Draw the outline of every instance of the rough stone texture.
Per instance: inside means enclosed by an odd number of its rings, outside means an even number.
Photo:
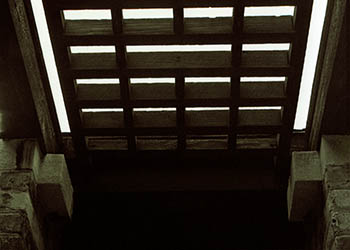
[[[325,233],[324,248],[326,250],[341,250],[350,249],[350,136],[340,136],[324,136],[321,141],[320,155],[323,173],[324,173],[324,183],[323,187],[326,200],[324,210],[324,214],[326,229]]]
[[[344,236],[339,236],[335,237],[335,239],[332,247],[331,250],[345,250],[350,249],[350,236],[348,235],[342,235]]]
[[[321,205],[320,204],[320,200],[322,188],[322,183],[321,166],[318,153],[315,151],[311,152],[293,152],[292,157],[291,175],[290,176],[288,188],[288,213],[290,221],[299,221],[303,220],[306,215],[317,206]]]
[[[3,190],[9,190],[23,192],[32,191],[33,185],[33,175],[31,171],[5,171],[1,172],[0,170],[0,189]]]
[[[339,165],[327,165],[326,168],[324,178],[324,188],[326,193],[331,190],[336,189],[350,189],[350,164],[348,163],[349,164]]]
[[[37,173],[36,180],[38,184],[38,194],[41,202],[45,208],[47,213],[56,213],[64,217],[71,217],[73,208],[73,191],[65,159],[63,154],[48,154],[44,157],[43,161],[38,170],[35,170],[35,173]]]

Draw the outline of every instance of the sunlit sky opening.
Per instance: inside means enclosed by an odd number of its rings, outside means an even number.
[[[305,129],[311,92],[323,24],[327,0],[314,0],[314,4],[313,9],[305,61],[294,129]],[[56,108],[61,130],[63,132],[70,132],[68,121],[61,90],[50,39],[42,4],[42,0],[31,0],[42,49]],[[199,51],[231,51],[231,45],[227,44],[221,44],[217,45],[172,45],[150,46],[127,46],[127,52],[131,53],[138,52],[146,52]],[[111,10],[65,10],[63,13],[65,20],[111,20]],[[173,18],[173,9],[123,9],[123,19],[158,18]],[[245,7],[244,16],[293,16],[295,7],[291,6],[282,6],[280,7]],[[233,8],[184,8],[184,18],[200,18],[207,17],[211,18],[232,16]],[[113,46],[70,46],[71,53],[115,53],[117,47]],[[291,44],[243,44],[243,51],[280,50],[288,50]],[[174,83],[176,78],[131,78],[130,83]],[[77,79],[76,84],[115,84],[119,83],[119,79]],[[241,82],[285,81],[285,77],[241,77]],[[230,82],[230,78],[190,78],[186,77],[184,82]],[[257,109],[265,108],[268,109],[280,109],[280,107],[255,107]],[[122,112],[122,109],[110,109],[116,112]],[[94,109],[94,112],[101,112],[102,110]],[[90,112],[89,109],[84,109],[83,112]],[[245,107],[252,110],[253,107]]]

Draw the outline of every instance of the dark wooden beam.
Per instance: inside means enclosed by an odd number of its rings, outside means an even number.
[[[292,73],[287,75],[287,84],[286,88],[287,104],[283,107],[282,118],[282,129],[279,140],[279,152],[277,160],[277,170],[281,179],[281,185],[283,186],[287,185],[287,181],[289,173],[288,167],[289,153],[293,131],[295,117],[302,74],[306,49],[308,35],[313,1],[299,1],[296,7],[294,17],[294,26],[299,38],[295,38],[290,49],[290,65],[294,70]]]
[[[42,150],[47,153],[57,153],[61,151],[61,145],[62,141],[55,109],[53,102],[46,71],[44,68],[43,60],[37,35],[34,20],[33,14],[31,11],[31,7],[26,1],[20,0],[10,0],[8,1],[12,18],[23,59],[26,72],[31,91],[32,96],[41,130],[41,137],[43,144]]]
[[[323,35],[320,47],[320,55],[317,62],[318,66],[315,74],[314,87],[309,116],[308,127],[309,136],[308,143],[308,150],[318,150],[320,141],[321,131],[324,115],[325,107],[330,86],[333,75],[333,71],[335,64],[336,57],[338,49],[340,35],[344,23],[344,19],[347,7],[348,1],[344,0],[340,0],[336,1],[329,1],[326,20],[324,28]]]
[[[113,31],[115,35],[116,45],[116,55],[114,55],[115,64],[114,68],[118,67],[120,71],[119,79],[120,83],[120,90],[121,98],[123,106],[124,121],[124,125],[127,131],[128,148],[131,152],[136,150],[136,141],[135,136],[133,132],[134,121],[133,116],[133,109],[130,105],[130,91],[129,80],[128,76],[126,72],[127,66],[126,55],[127,57],[126,47],[125,43],[118,37],[123,33],[123,16],[121,8],[113,8],[112,11],[112,15]]]
[[[137,0],[116,1],[104,0],[97,1],[93,0],[59,0],[54,2],[55,8],[78,9],[88,9],[117,7],[126,8],[171,8],[176,7],[178,1],[170,0],[145,0],[141,1]],[[213,0],[198,1],[196,0],[185,0],[184,3],[184,7],[231,7],[237,2],[240,0],[219,0],[221,1]],[[299,0],[247,0],[243,2],[247,6],[282,6],[295,5]]]
[[[65,45],[63,36],[64,32],[63,30],[62,15],[61,11],[53,8],[52,9],[46,0],[43,3],[53,47],[58,73],[62,90],[69,123],[74,145],[77,155],[81,156],[82,161],[86,161],[86,144],[84,136],[82,133],[81,128],[83,127],[81,117],[81,112],[76,101],[76,86],[74,74],[70,69],[70,53],[66,45]]]
[[[237,2],[233,10],[233,30],[234,36],[232,44],[231,61],[232,70],[230,95],[231,99],[230,110],[229,133],[228,144],[228,148],[232,151],[236,149],[237,139],[237,125],[239,117],[238,112],[239,107],[240,91],[240,76],[239,69],[242,63],[242,35],[244,23],[244,7],[241,2]]]

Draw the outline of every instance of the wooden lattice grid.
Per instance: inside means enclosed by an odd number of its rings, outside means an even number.
[[[119,1],[75,1],[61,0],[44,3],[71,129],[76,151],[87,150],[86,139],[95,136],[117,137],[124,149],[134,150],[145,148],[145,138],[161,141],[171,137],[164,145],[172,145],[171,149],[185,150],[193,148],[200,149],[198,142],[202,140],[214,148],[233,150],[250,146],[241,144],[255,134],[264,142],[273,138],[274,143],[266,143],[271,147],[279,146],[277,152],[282,155],[288,152],[292,133],[306,44],[312,1],[291,0],[201,1],[157,1],[153,0],[139,1],[135,0]],[[231,51],[180,52],[127,52],[127,46],[136,45],[190,45],[231,44]],[[172,8],[174,18],[162,19],[124,19],[122,10],[129,8]],[[184,7],[233,7],[233,17],[203,18],[184,18]],[[63,11],[71,9],[110,9],[112,20],[64,20]],[[291,6],[295,6],[294,16],[244,16],[244,9],[248,6]],[[242,44],[261,44],[264,43],[290,43],[290,49],[286,51],[242,51]],[[117,52],[107,53],[70,53],[69,46],[92,46],[95,45],[114,45]],[[131,84],[129,79],[139,77],[173,77],[176,83],[138,84]],[[76,84],[76,78],[119,78],[119,84]],[[184,80],[188,77],[229,77],[229,83],[189,83]],[[240,77],[264,77],[272,77],[284,76],[286,80],[275,82],[242,82]],[[280,106],[282,110],[256,110],[238,109],[246,106]],[[120,111],[92,112],[81,112],[85,108],[116,109]],[[166,111],[137,111],[137,108],[173,108]],[[190,107],[222,107],[218,110],[191,110]]]

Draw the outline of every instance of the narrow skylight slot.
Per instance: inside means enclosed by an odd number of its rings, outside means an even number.
[[[228,111],[229,109],[229,107],[186,107],[185,110],[188,111]]]
[[[175,78],[130,78],[130,82],[131,84],[146,83],[152,84],[153,83],[175,83]]]
[[[133,110],[136,112],[167,112],[176,111],[176,108],[134,108]]]
[[[76,83],[79,84],[119,84],[119,79],[115,78],[92,78],[90,79],[76,79]]]
[[[280,110],[283,108],[280,106],[265,106],[261,107],[239,107],[239,110]]]
[[[123,9],[123,18],[126,19],[156,19],[173,18],[173,10],[169,8],[170,9]]]
[[[288,51],[290,47],[290,43],[271,43],[267,44],[243,44],[243,46],[242,50],[245,51]]]
[[[295,7],[293,6],[275,6],[271,7],[245,7],[244,16],[293,16]]]
[[[64,10],[63,13],[64,19],[69,20],[111,20],[111,11],[108,9],[101,9],[97,10]]]
[[[231,7],[222,7],[218,8],[214,7],[215,8],[208,7],[210,8],[184,8],[184,17],[187,18],[207,18],[226,17],[232,17],[233,13],[233,8]]]
[[[231,51],[231,45],[229,44],[220,44],[216,45],[149,45],[151,46],[146,45],[132,46],[127,46],[127,52],[185,52],[206,51]]]
[[[230,77],[185,77],[185,82],[188,83],[205,83],[216,82],[214,83],[222,82],[229,83],[230,81]]]
[[[43,5],[41,0],[31,0],[35,21],[38,32],[41,47],[43,52],[44,62],[46,67],[50,85],[51,90],[57,114],[61,132],[70,132],[70,128],[65,107],[61,88],[54,56],[51,42],[50,38],[44,10]]]
[[[242,82],[284,82],[286,79],[286,77],[241,77],[240,80]]]
[[[121,108],[85,108],[87,109],[82,109],[82,112],[123,112],[123,109]]]
[[[328,0],[318,0],[313,2],[313,6],[310,24],[309,34],[308,38],[303,70],[300,89],[294,128],[300,130],[306,128],[307,119],[309,108],[313,82],[314,80],[315,72],[320,44],[324,22],[327,4]]]
[[[71,53],[75,54],[78,53],[116,53],[115,46],[70,46],[70,49]]]

